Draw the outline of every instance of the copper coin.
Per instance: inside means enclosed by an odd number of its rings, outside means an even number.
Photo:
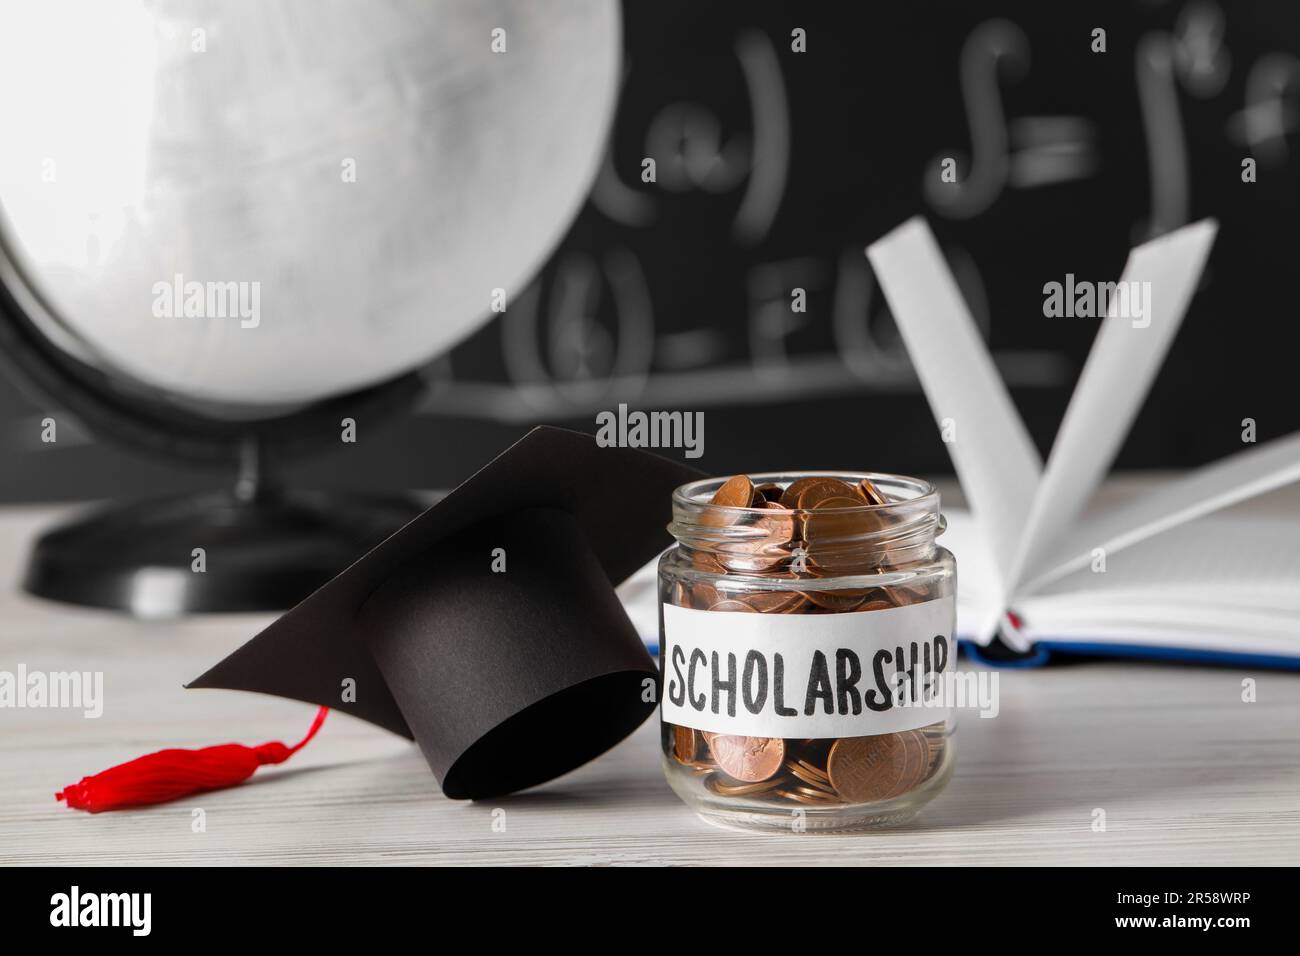
[[[798,496],[798,508],[804,510],[811,510],[827,499],[841,498],[852,501],[852,506],[860,507],[863,503],[855,498],[856,493],[853,487],[837,479],[829,478],[823,478],[807,486]]]
[[[754,496],[754,489],[752,483],[746,475],[738,475],[725,482],[715,493],[710,504],[726,507],[737,507],[746,508],[750,506]]]
[[[927,778],[933,774],[942,760],[947,744],[947,734],[946,725],[942,722],[926,726],[921,731],[927,742],[929,753],[929,759],[926,774]]]
[[[908,792],[920,784],[928,775],[932,753],[927,739],[922,730],[911,730],[900,733],[909,754],[909,760],[905,775],[897,795]]]
[[[753,529],[756,533],[751,538],[728,543],[720,546],[722,563],[731,571],[767,571],[785,562],[789,557],[788,545],[794,537],[795,523],[793,514],[779,505],[765,502],[760,507],[763,513],[755,517],[746,519],[744,525]]]
[[[734,600],[722,600],[710,606],[708,610],[712,611],[733,612],[743,612],[754,613],[755,609],[747,604]]]
[[[862,505],[858,498],[835,497],[821,500],[804,520],[804,536],[808,546],[810,561],[823,571],[838,573],[864,572],[873,569],[877,563],[875,551],[861,540],[873,530],[873,521],[861,511]]]
[[[724,570],[716,555],[711,552],[697,549],[692,552],[692,565],[695,569],[707,572],[716,573],[720,573]]]
[[[946,740],[947,736],[946,724],[940,721],[922,728],[921,732],[932,744],[936,743],[941,747]]]
[[[857,608],[858,612],[866,611],[890,609],[896,606],[888,601],[877,599],[866,601]]]
[[[690,585],[688,594],[689,607],[707,609],[723,599],[715,586],[701,582]]]
[[[802,592],[807,599],[819,608],[836,612],[843,612],[857,609],[865,599],[867,591],[862,589],[850,589],[834,591],[819,590],[810,588]]]
[[[756,519],[756,525],[767,532],[767,540],[765,544],[782,548],[789,544],[795,535],[795,526],[794,515],[780,504],[768,501],[763,506],[763,510],[767,513]]]
[[[698,748],[698,736],[695,729],[674,725],[673,729],[674,747],[674,755],[679,762],[688,763],[695,761]]]
[[[757,591],[738,596],[741,601],[760,613],[790,613],[796,610],[805,600],[804,595],[797,591]]]
[[[705,583],[693,583],[677,582],[673,588],[672,599],[671,603],[679,607],[690,608],[707,609],[719,601],[721,597],[713,586]]]
[[[881,505],[889,503],[887,497],[874,486],[874,484],[864,477],[858,484],[855,489],[860,496],[869,504],[874,505]]]
[[[806,785],[824,792],[830,792],[832,789],[827,778],[819,773],[815,773],[801,762],[787,760],[785,764],[785,770]]]
[[[890,588],[871,588],[867,594],[867,599],[861,609],[874,609],[889,608],[901,606],[903,602],[898,599],[898,589]]]
[[[926,585],[914,585],[895,589],[892,595],[899,605],[906,605],[923,603],[931,599],[930,588]]]
[[[794,787],[787,789],[777,790],[775,795],[809,805],[832,805],[842,802],[840,797],[832,792],[816,791],[803,787]]]
[[[922,737],[916,730],[901,733],[839,739],[832,747],[827,761],[827,773],[836,792],[847,801],[853,803],[880,801],[898,796],[913,788],[924,776],[927,751]]]
[[[744,783],[753,783],[768,780],[780,770],[785,756],[785,740],[778,738],[754,737],[718,734],[708,740],[708,746],[717,764],[730,777]]]
[[[805,759],[799,759],[798,763],[801,769],[814,778],[829,785],[829,778],[824,769]]]
[[[798,507],[798,500],[805,490],[810,486],[830,480],[825,476],[806,476],[790,483],[783,492],[779,500],[780,504],[789,509],[794,509]]]
[[[787,788],[791,791],[801,797],[815,801],[834,802],[842,801],[838,794],[831,790],[801,785],[797,785]]]
[[[854,488],[836,479],[825,478],[807,486],[798,496],[798,508],[802,511],[806,512],[816,508],[824,501],[835,499],[851,500],[856,507],[861,507],[863,503],[856,495]],[[809,515],[803,513],[800,517],[799,533],[803,539],[807,541]]]
[[[887,799],[903,777],[907,759],[905,747],[895,734],[867,737],[842,738],[831,749],[827,765],[828,776],[836,792],[849,802],[858,803]]]
[[[942,760],[943,752],[943,744],[936,745],[931,744],[929,755],[922,780],[928,779],[934,774]]]
[[[778,502],[764,500],[760,508],[769,513],[757,519],[762,526],[778,531],[784,531],[784,541],[788,542],[793,535],[794,523],[794,514]]]
[[[796,760],[802,774],[807,778],[812,780],[825,789],[833,789],[825,769],[825,758],[829,751],[829,746],[819,754],[806,754]],[[834,744],[834,739],[824,741],[828,744]]]
[[[728,783],[721,775],[715,773],[705,779],[705,786],[712,792],[719,796],[730,797],[753,795],[771,791],[782,785],[785,779],[778,777],[767,781],[745,784]]]

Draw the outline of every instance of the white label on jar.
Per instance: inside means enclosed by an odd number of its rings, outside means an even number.
[[[706,731],[759,737],[820,738],[876,735],[923,727],[947,719],[947,707],[936,706],[934,676],[955,669],[955,598],[950,596],[922,603],[869,611],[809,615],[712,611],[663,605],[663,679],[662,716],[666,722]]]

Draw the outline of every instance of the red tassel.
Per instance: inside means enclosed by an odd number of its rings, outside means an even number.
[[[66,801],[68,807],[95,813],[109,810],[167,802],[196,793],[229,787],[245,781],[261,765],[282,763],[308,743],[319,732],[329,709],[321,706],[305,737],[292,747],[273,741],[252,748],[235,743],[196,749],[167,749],[143,756],[87,777],[55,794],[56,800]]]

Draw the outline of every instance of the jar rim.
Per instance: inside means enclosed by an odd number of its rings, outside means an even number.
[[[907,476],[876,472],[799,471],[744,474],[756,484],[785,483],[812,477],[832,478],[852,484],[866,477],[889,500],[882,504],[859,503],[843,507],[781,508],[718,505],[711,502],[714,494],[729,478],[712,477],[684,484],[673,492],[673,519],[667,528],[679,545],[693,553],[702,552],[725,556],[731,571],[752,570],[774,571],[814,553],[813,561],[821,567],[862,561],[875,554],[894,563],[921,559],[935,547],[935,539],[947,530],[937,489],[928,481]]]
[[[740,472],[756,485],[770,483],[785,483],[805,477],[826,477],[854,483],[865,478],[882,490],[904,490],[913,492],[902,496],[892,495],[889,500],[881,504],[865,504],[835,509],[836,514],[886,514],[889,510],[902,507],[940,510],[940,493],[934,484],[924,479],[892,473],[807,470],[750,473]],[[705,495],[711,496],[731,476],[700,479],[684,484],[675,489],[671,498],[675,507],[709,509],[719,512],[742,514],[761,514],[766,509],[747,506],[714,505]],[[811,509],[790,508],[785,510],[794,515],[811,515]]]

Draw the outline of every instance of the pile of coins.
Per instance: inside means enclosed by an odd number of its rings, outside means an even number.
[[[746,475],[732,477],[719,488],[709,504],[748,510],[741,512],[708,512],[703,521],[718,526],[720,540],[712,547],[691,552],[693,566],[706,575],[745,574],[747,585],[733,593],[722,593],[716,583],[679,584],[673,600],[677,605],[711,610],[771,613],[838,613],[854,610],[872,610],[930,599],[924,588],[842,588],[831,590],[814,586],[817,579],[875,573],[891,561],[886,517],[864,506],[889,504],[889,500],[866,478],[855,484],[824,476],[803,477],[784,487],[774,483],[755,485]],[[761,588],[752,587],[755,578],[766,578],[771,584]],[[740,531],[735,540],[725,540],[728,531]]]
[[[867,506],[891,503],[867,478],[854,484],[828,476],[804,476],[784,486],[773,483],[756,485],[744,474],[723,483],[709,503],[742,512],[706,512],[704,522],[724,530],[740,527],[754,530],[733,543],[721,532],[717,545],[691,553],[691,565],[700,573],[698,582],[677,582],[670,598],[676,605],[716,611],[790,614],[866,612],[929,600],[932,596],[924,585],[880,587],[862,586],[861,576],[877,572],[890,562],[885,517]],[[724,735],[666,723],[665,750],[682,770],[700,778],[709,792],[717,797],[786,801],[813,806],[832,806],[889,800],[913,790],[938,772],[948,740],[944,721],[920,729],[875,736],[805,740]],[[825,578],[856,576],[852,587],[826,587]],[[736,587],[728,587],[727,575],[736,576]]]
[[[866,737],[793,740],[715,734],[672,725],[672,757],[687,770],[702,777],[704,785],[713,795],[727,798],[760,796],[810,805],[826,806],[875,802],[892,799],[909,792],[930,778],[939,767],[946,742],[945,725],[941,722],[921,729]]]

